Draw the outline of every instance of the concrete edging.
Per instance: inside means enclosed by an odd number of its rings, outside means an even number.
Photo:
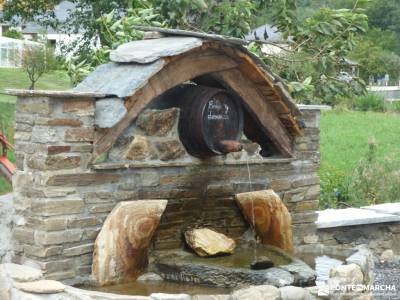
[[[400,203],[388,203],[358,208],[334,209],[329,209],[317,212],[318,214],[318,219],[316,222],[318,229],[340,227],[347,226],[362,225],[393,222],[400,222]]]

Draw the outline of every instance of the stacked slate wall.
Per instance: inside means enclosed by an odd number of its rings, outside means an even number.
[[[142,199],[169,199],[168,204],[153,242],[153,249],[172,249],[182,246],[181,232],[189,226],[200,225],[213,227],[234,237],[238,237],[248,228],[232,197],[236,193],[249,191],[248,168],[250,172],[253,190],[272,188],[283,198],[292,216],[295,245],[317,242],[315,221],[319,195],[319,179],[317,174],[319,166],[319,120],[320,110],[303,108],[303,120],[307,127],[296,142],[296,159],[251,159],[247,168],[247,159],[218,160],[205,163],[175,159],[154,162],[146,160],[127,163],[110,162],[106,165],[91,166],[95,128],[95,98],[74,96],[41,97],[27,94],[19,97],[17,103],[15,143],[18,169],[13,181],[14,193],[14,205],[17,220],[13,232],[15,243],[14,262],[38,265],[45,273],[46,278],[62,280],[72,283],[81,282],[90,275],[94,241],[107,215],[119,201]]]

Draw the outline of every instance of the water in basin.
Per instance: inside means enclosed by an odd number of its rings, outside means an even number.
[[[196,264],[205,264],[229,268],[242,268],[249,269],[252,262],[255,260],[254,253],[255,252],[253,247],[244,247],[236,250],[232,255],[228,255],[212,257],[206,257],[206,258],[197,256],[189,252],[185,252],[183,251],[178,254],[176,253],[169,256],[173,259],[175,257],[179,257],[180,261],[185,262]],[[275,266],[287,265],[292,261],[291,257],[273,247],[269,247],[262,245],[258,244],[256,247],[257,251],[256,258],[261,257],[267,257],[272,260]]]

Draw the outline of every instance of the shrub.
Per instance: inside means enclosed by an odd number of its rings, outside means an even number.
[[[370,111],[381,112],[385,111],[385,102],[383,97],[379,95],[371,93],[368,93],[368,94],[361,96],[356,97],[353,102],[353,108],[357,110],[364,111]]]
[[[400,162],[388,156],[383,159],[377,159],[377,144],[372,139],[369,143],[369,149],[366,157],[360,160],[352,173],[347,179],[348,202],[354,205],[370,205],[380,203],[393,202],[399,200],[400,194]]]
[[[320,206],[321,209],[333,208],[337,208],[342,206],[348,199],[347,188],[345,184],[346,180],[346,174],[332,166],[327,167],[329,168],[323,168],[325,169],[324,173],[320,172],[321,185]]]
[[[370,140],[368,144],[368,151],[365,157],[360,159],[353,171],[349,175],[342,172],[332,166],[324,169],[324,173],[320,172],[321,184],[320,209],[355,206],[356,207],[398,201],[400,197],[400,161],[388,156],[379,160],[377,153],[377,145],[374,140]]]

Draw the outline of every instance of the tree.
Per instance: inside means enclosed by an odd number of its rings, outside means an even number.
[[[51,66],[53,65],[54,57],[50,49],[45,47],[37,46],[30,46],[32,47],[27,47],[23,50],[21,60],[21,64],[22,68],[27,74],[30,81],[29,89],[32,90],[34,89],[37,82],[42,75],[51,70]]]
[[[62,27],[69,28],[69,32],[84,30],[83,43],[79,44],[79,53],[68,62],[70,76],[78,80],[98,65],[109,60],[109,52],[123,43],[142,38],[143,33],[134,29],[134,25],[147,25],[194,30],[242,37],[258,24],[256,22],[266,23],[267,20],[276,25],[290,43],[285,55],[269,55],[262,52],[258,42],[248,48],[258,55],[286,80],[295,96],[311,98],[311,101],[330,101],[338,95],[342,96],[363,91],[361,80],[348,84],[338,81],[337,76],[342,60],[354,49],[356,37],[367,30],[367,17],[360,8],[369,0],[342,0],[351,8],[345,9],[319,8],[304,18],[300,18],[296,0],[159,0],[117,0],[113,1],[103,0],[72,0],[77,6]],[[92,47],[94,41],[100,41],[100,50]],[[325,0],[330,3],[334,0]]]
[[[273,16],[273,20],[276,25],[291,41],[290,48],[285,50],[282,55],[263,54],[258,51],[258,55],[264,58],[267,64],[271,65],[273,70],[286,80],[293,95],[303,101],[306,99],[310,102],[319,102],[334,104],[340,98],[350,97],[354,94],[365,93],[365,83],[357,78],[350,82],[342,82],[337,76],[344,60],[354,48],[358,37],[366,32],[368,26],[367,17],[359,5],[365,6],[366,2],[356,1],[351,9],[335,9],[324,7],[317,10],[304,20],[298,18],[296,5],[281,7]]]
[[[375,79],[379,75],[383,76],[387,73],[389,74],[391,79],[395,80],[399,78],[400,72],[400,57],[391,51],[385,50],[377,43],[374,40],[366,39],[358,42],[356,47],[351,56],[354,59],[361,65],[361,77],[367,80],[371,74]]]
[[[9,21],[15,21],[20,18],[22,22],[31,21],[37,16],[48,16],[46,17],[55,16],[52,10],[56,4],[60,3],[60,0],[37,0],[33,1],[27,0],[11,0],[7,1],[3,1],[3,19]]]
[[[185,29],[195,29],[204,31],[237,36],[241,37],[249,31],[249,27],[254,25],[252,21],[257,13],[268,8],[271,12],[269,18],[283,33],[285,37],[290,37],[291,47],[285,51],[283,56],[269,55],[260,51],[260,44],[256,43],[249,48],[262,58],[271,66],[273,70],[286,80],[295,96],[306,98],[316,101],[333,103],[336,96],[344,97],[355,93],[362,93],[365,89],[362,80],[355,80],[351,83],[346,83],[337,79],[337,75],[340,70],[341,62],[354,48],[357,35],[365,33],[367,26],[367,18],[356,4],[350,9],[341,9],[337,10],[326,8],[315,11],[311,17],[301,20],[297,17],[297,10],[296,1],[287,0],[259,1],[234,1],[235,7],[230,0],[198,2],[190,1],[166,1],[156,0],[160,5],[151,5],[149,1],[145,1],[148,5],[145,9],[136,7],[130,10],[128,14],[115,22],[115,14],[103,16],[100,21],[108,43],[113,49],[121,43],[141,38],[141,33],[131,29],[134,25],[149,24],[160,24],[167,27],[177,27]],[[193,5],[198,5],[198,9],[193,13]],[[103,53],[111,49],[106,48]],[[91,56],[97,58],[99,54]],[[103,58],[108,59],[105,54]]]
[[[398,0],[373,0],[370,5],[370,6],[366,12],[369,18],[369,23],[372,27],[376,27],[385,30],[390,30],[394,32],[400,37],[400,6]]]

